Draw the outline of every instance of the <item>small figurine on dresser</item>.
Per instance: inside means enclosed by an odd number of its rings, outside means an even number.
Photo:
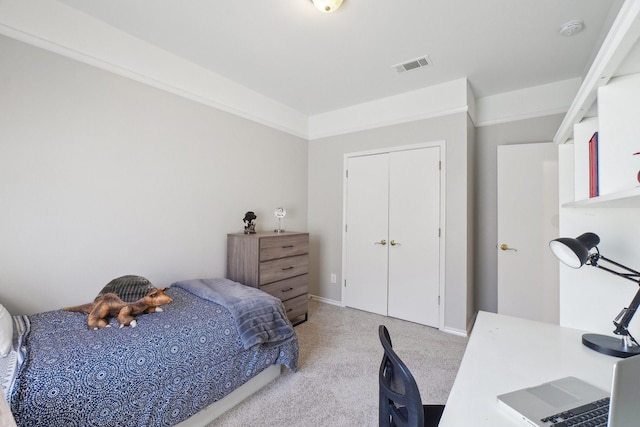
[[[255,221],[257,217],[254,212],[250,211],[247,211],[243,219],[244,223],[245,223],[244,232],[246,234],[254,234],[256,233],[255,228]]]

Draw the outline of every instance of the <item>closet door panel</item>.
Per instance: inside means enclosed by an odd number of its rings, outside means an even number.
[[[431,147],[390,153],[389,180],[389,262],[388,315],[422,324],[439,327],[439,314],[440,262],[439,255],[440,239],[439,235],[440,223],[440,147]]]
[[[346,206],[346,286],[344,290],[345,302],[347,306],[384,315],[387,315],[387,301],[388,213],[388,154],[381,154],[348,158],[348,170]]]

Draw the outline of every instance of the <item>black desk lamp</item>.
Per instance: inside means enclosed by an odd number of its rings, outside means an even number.
[[[549,247],[559,260],[570,267],[577,269],[586,264],[593,266],[632,281],[640,286],[640,272],[634,270],[600,255],[597,246],[601,240],[595,233],[587,232],[575,238],[560,238],[550,241]],[[612,332],[622,338],[617,338],[605,335],[593,334],[583,334],[582,343],[589,348],[604,354],[624,358],[640,354],[640,345],[628,331],[628,326],[640,304],[640,287],[630,305],[619,313],[613,321],[616,329]],[[618,271],[599,265],[599,261],[605,261],[623,271]],[[590,253],[592,249],[596,250]]]

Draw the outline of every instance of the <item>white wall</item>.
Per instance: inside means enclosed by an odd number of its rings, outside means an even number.
[[[468,253],[472,248],[468,243],[473,237],[469,235],[468,222],[471,215],[468,204],[468,137],[466,112],[451,115],[313,140],[309,142],[309,211],[308,224],[312,242],[311,279],[310,293],[337,301],[341,301],[341,283],[330,284],[330,274],[335,273],[340,277],[342,268],[343,160],[345,153],[365,151],[382,148],[444,140],[446,153],[446,265],[445,328],[466,332],[468,318],[467,301],[469,279],[472,273],[468,268]]]
[[[159,287],[180,279],[224,276],[226,263],[226,233],[242,231],[244,212],[254,210],[258,217],[258,229],[271,230],[277,224],[272,212],[278,205],[287,207],[286,229],[306,231],[307,219],[307,144],[305,140],[43,50],[0,36],[0,302],[14,314],[35,312],[90,301],[107,282],[122,274],[142,274]]]
[[[607,272],[588,266],[576,270],[560,264],[560,325],[610,335],[614,329],[612,321],[624,307],[628,307],[638,288],[636,284]],[[575,237],[587,231],[596,233],[602,241],[598,246],[601,254],[606,257],[636,270],[640,270],[640,229],[635,225],[638,220],[638,208],[561,208],[560,233],[562,237]],[[640,316],[636,315],[628,328],[636,338],[640,340]],[[601,265],[618,269],[601,260]]]

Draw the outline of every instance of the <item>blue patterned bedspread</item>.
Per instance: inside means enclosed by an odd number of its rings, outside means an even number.
[[[15,385],[9,394],[10,405],[18,426],[171,426],[185,420],[210,404],[222,398],[272,364],[281,364],[293,371],[297,370],[298,350],[297,336],[277,346],[260,346],[247,350],[243,346],[232,316],[224,307],[198,297],[182,289],[170,288],[167,292],[174,300],[162,312],[138,316],[138,327],[119,328],[116,320],[112,321],[113,327],[94,331],[87,327],[85,314],[58,310],[29,316],[30,332],[25,336],[26,358],[19,371]]]

